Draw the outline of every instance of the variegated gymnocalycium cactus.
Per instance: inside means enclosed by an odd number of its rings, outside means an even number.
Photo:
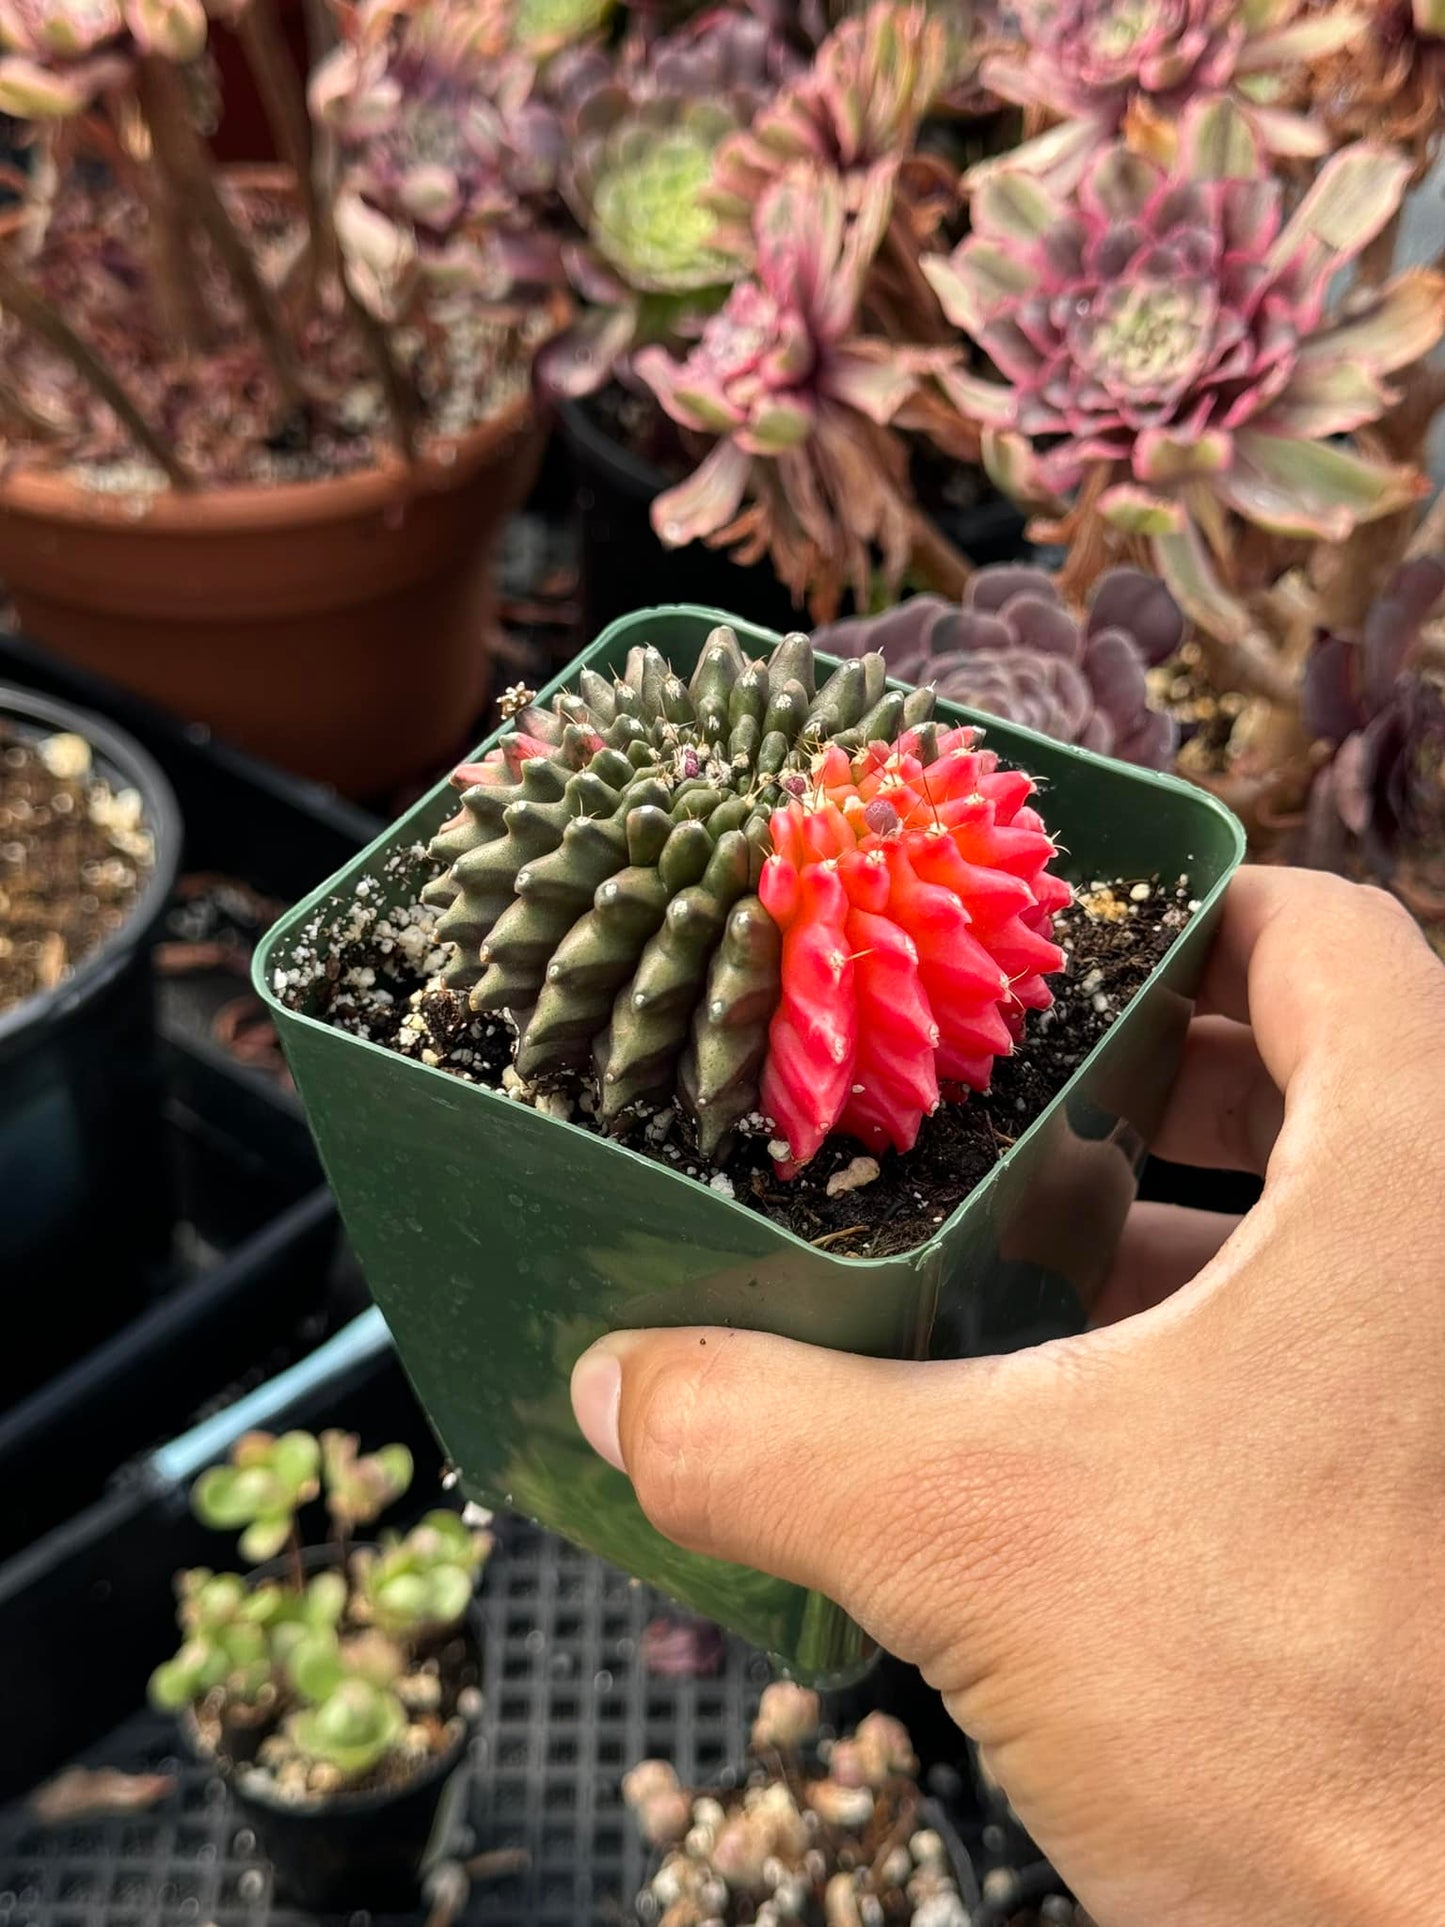
[[[812,591],[816,608],[834,606],[844,582],[866,603],[876,545],[887,583],[896,587],[912,549],[904,456],[886,428],[940,357],[860,333],[858,317],[863,282],[888,220],[893,172],[885,165],[872,170],[851,215],[841,177],[829,171],[797,169],[767,190],[755,215],[755,273],[738,284],[682,363],[657,347],[637,354],[636,369],[673,420],[717,440],[695,475],[656,499],[653,525],[669,547],[704,538],[719,544],[739,542],[750,557],[770,548],[777,571],[798,597]]]
[[[125,83],[135,54],[152,54],[181,63],[198,57],[206,42],[206,13],[200,0],[0,0],[0,112],[26,121],[65,118],[83,111],[100,94]]]
[[[946,312],[988,355],[1003,382],[947,371],[940,377],[961,409],[989,426],[985,455],[1001,484],[1024,500],[1060,500],[1087,484],[1097,513],[1124,535],[1151,540],[1157,565],[1186,611],[1208,631],[1235,640],[1248,627],[1244,609],[1219,583],[1208,551],[1228,511],[1279,536],[1333,540],[1416,501],[1427,485],[1413,468],[1388,464],[1339,441],[1379,419],[1395,398],[1385,378],[1427,355],[1445,329],[1445,278],[1418,269],[1330,313],[1331,281],[1384,227],[1399,204],[1411,167],[1399,153],[1362,142],[1330,158],[1287,220],[1280,181],[1266,170],[1247,121],[1225,101],[1198,104],[1184,117],[1178,162],[1168,170],[1118,144],[1095,157],[1073,197],[1063,197],[1029,174],[997,173],[974,196],[972,233],[951,256],[923,262]]]
[[[1018,44],[984,59],[982,82],[1001,97],[1045,114],[1056,125],[1006,156],[1006,164],[1046,174],[1058,188],[1073,185],[1090,155],[1132,121],[1137,143],[1168,155],[1179,116],[1192,101],[1227,95],[1246,117],[1263,146],[1281,155],[1318,157],[1330,149],[1328,128],[1288,105],[1291,89],[1310,62],[1349,46],[1369,30],[1363,12],[1342,0],[1311,6],[1304,0],[1098,0],[1020,0],[1014,25]],[[980,176],[999,164],[986,162]]]
[[[730,628],[710,635],[686,684],[654,648],[636,647],[615,681],[584,669],[575,692],[520,713],[498,751],[456,773],[464,804],[431,845],[442,871],[424,894],[442,912],[436,934],[455,947],[447,981],[478,1012],[506,1012],[516,1029],[515,1068],[525,1087],[592,1091],[600,1120],[611,1128],[655,1109],[681,1110],[709,1158],[750,1118],[786,1177],[813,1156],[831,1131],[852,1132],[872,1148],[908,1150],[943,1094],[986,1088],[994,1059],[1011,1051],[1027,1010],[1051,1001],[1043,977],[1063,964],[1048,929],[1069,888],[1048,870],[1055,847],[1028,801],[1034,784],[976,746],[975,732],[932,723],[933,692],[889,689],[880,655],[848,661],[818,688],[809,639],[786,636],[767,660],[748,661]]]

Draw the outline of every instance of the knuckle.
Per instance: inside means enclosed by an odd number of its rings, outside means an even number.
[[[706,1364],[695,1342],[685,1350],[671,1344],[649,1367],[635,1397],[627,1452],[628,1472],[643,1510],[662,1535],[690,1549],[705,1549],[711,1538],[720,1466],[726,1463],[726,1404],[715,1392],[716,1367]]]
[[[1357,904],[1381,924],[1399,932],[1409,931],[1413,935],[1416,928],[1414,919],[1399,899],[1388,890],[1372,883],[1355,886]]]

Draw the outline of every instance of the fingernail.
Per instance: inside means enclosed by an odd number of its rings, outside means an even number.
[[[625,1472],[619,1437],[619,1418],[623,1371],[617,1357],[600,1346],[594,1346],[578,1360],[571,1377],[571,1401],[577,1424],[593,1450],[616,1469]]]

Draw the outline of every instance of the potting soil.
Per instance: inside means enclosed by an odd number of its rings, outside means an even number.
[[[1051,981],[1056,1001],[1048,1011],[1031,1014],[1023,1042],[1012,1057],[997,1061],[990,1093],[944,1104],[924,1122],[913,1150],[867,1160],[858,1141],[836,1135],[798,1176],[784,1183],[774,1175],[765,1120],[712,1164],[698,1155],[679,1111],[663,1109],[627,1119],[616,1137],[640,1154],[737,1199],[806,1240],[842,1256],[878,1258],[923,1245],[1053,1099],[1175,941],[1197,907],[1186,879],[1093,880],[1057,920],[1056,935],[1066,953],[1066,969]],[[342,1029],[470,1081],[524,1097],[511,1063],[514,1034],[500,1016],[479,1016],[435,979],[442,959],[431,939],[431,914],[418,903],[378,919],[361,902],[357,914],[330,939],[318,936],[314,962],[279,988],[297,1007]],[[536,1105],[585,1129],[599,1130],[590,1089],[580,1080],[575,1090],[545,1092]]]

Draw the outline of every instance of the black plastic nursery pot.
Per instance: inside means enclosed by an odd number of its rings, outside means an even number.
[[[277,1897],[286,1905],[313,1913],[402,1912],[418,1904],[423,1873],[452,1833],[462,1787],[460,1772],[475,1732],[476,1716],[461,1715],[452,1742],[416,1775],[397,1787],[376,1791],[341,1792],[328,1798],[302,1802],[281,1797],[244,1763],[220,1763],[200,1744],[193,1719],[183,1714],[180,1731],[195,1758],[225,1778],[231,1801],[252,1827],[261,1851],[272,1866]],[[481,1616],[473,1604],[461,1630],[467,1646],[469,1683],[481,1686]],[[327,1546],[309,1546],[302,1554],[308,1576],[334,1565],[335,1553]],[[289,1562],[279,1558],[248,1575],[251,1582],[287,1578]]]
[[[350,909],[362,878],[372,903],[395,907],[415,894],[405,855],[453,813],[455,793],[443,784],[274,929],[256,954],[255,983],[270,1001],[351,1240],[423,1402],[469,1496],[524,1512],[732,1629],[817,1683],[842,1682],[870,1659],[867,1637],[827,1598],[676,1549],[646,1522],[627,1480],[591,1454],[572,1420],[567,1382],[580,1351],[608,1330],[662,1325],[737,1325],[862,1354],[915,1359],[996,1353],[1079,1328],[1107,1272],[1148,1141],[1166,1100],[1223,890],[1244,852],[1241,826],[1218,802],[1180,781],[1061,746],[1035,734],[940,704],[944,718],[987,726],[990,745],[1047,785],[1049,820],[1075,880],[1187,876],[1200,906],[1143,986],[1042,1114],[926,1243],[887,1259],[853,1260],[810,1245],[741,1204],[618,1145],[286,1008],[273,986]],[[719,612],[674,606],[615,623],[551,688],[566,687],[582,666],[620,671],[630,646],[649,641],[686,677]],[[777,638],[738,622],[744,648],[766,654]]]
[[[787,632],[803,621],[790,595],[766,560],[745,566],[700,541],[679,549],[665,546],[651,525],[652,504],[668,483],[661,470],[614,439],[584,402],[559,403],[558,419],[576,468],[582,539],[582,589],[586,632],[595,635],[636,608],[640,593],[659,605],[675,601],[724,607],[757,624]],[[993,497],[947,520],[949,538],[978,565],[1015,559],[1024,551],[1024,517],[1002,497]]]
[[[68,731],[90,743],[96,773],[117,790],[138,790],[154,847],[154,868],[126,922],[63,981],[0,1014],[0,1283],[5,1290],[7,1342],[0,1356],[0,1405],[42,1380],[58,1362],[120,1325],[142,1300],[148,1268],[165,1249],[170,1221],[154,1019],[155,995],[149,948],[173,885],[181,850],[181,820],[171,788],[151,758],[131,738],[93,714],[6,684],[0,687],[0,714],[35,738]]]
[[[47,1311],[62,1339],[35,1367],[36,1383],[0,1405],[0,1559],[98,1499],[116,1468],[217,1401],[257,1382],[324,1336],[357,1305],[363,1286],[336,1263],[337,1220],[297,1098],[268,1073],[235,1059],[211,1033],[215,1006],[250,990],[234,973],[207,976],[162,975],[156,990],[159,1144],[152,1157],[148,1113],[123,1116],[119,1153],[132,1159],[157,1218],[146,1263],[129,1282],[108,1246],[73,1294],[32,1288],[24,1313],[37,1322]],[[268,899],[293,900],[374,837],[381,823],[312,784],[272,768],[15,636],[0,634],[0,682],[106,718],[158,765],[178,803],[185,831],[182,871],[237,880]],[[106,1301],[105,1328],[76,1314],[87,1292]],[[175,904],[148,932],[163,942],[178,937]],[[0,1119],[12,1095],[5,1071],[0,1071]]]
[[[456,1801],[462,1790],[460,1773],[470,1739],[470,1729],[458,1734],[450,1748],[404,1787],[384,1793],[343,1794],[326,1803],[307,1807],[289,1806],[249,1790],[244,1774],[230,1776],[230,1793],[236,1807],[254,1829],[259,1846],[273,1869],[280,1901],[309,1913],[402,1912],[417,1904],[425,1864],[454,1826]]]

